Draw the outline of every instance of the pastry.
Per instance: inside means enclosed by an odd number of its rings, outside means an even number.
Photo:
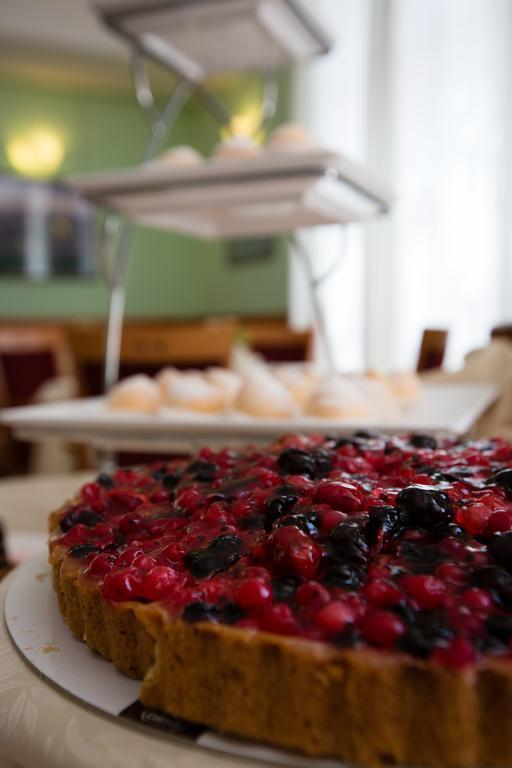
[[[275,375],[290,391],[299,407],[303,408],[306,403],[309,399],[315,386],[319,379],[318,374],[312,365],[301,363],[286,363],[273,366],[273,371]]]
[[[365,376],[351,376],[350,381],[358,390],[365,399],[368,407],[368,412],[370,419],[380,422],[385,422],[389,423],[400,418],[401,412],[400,403],[393,391],[386,377],[374,374]]]
[[[192,460],[155,463],[143,469],[102,474],[51,517],[50,559],[61,611],[74,633],[129,675],[144,678],[140,698],[145,705],[227,732],[316,756],[328,756],[364,765],[512,766],[512,739],[508,722],[512,705],[512,446],[501,440],[465,442],[419,435],[387,438],[362,431],[351,438],[289,437],[266,449],[202,451]]]
[[[182,371],[172,368],[166,368],[157,375],[158,384],[160,391],[163,405],[175,408],[181,408],[209,413],[222,410],[226,404],[224,391],[220,386],[208,380],[203,372],[191,370]]]
[[[226,368],[218,367],[211,367],[206,370],[205,375],[207,380],[222,391],[226,408],[232,406],[237,396],[241,386],[241,378],[237,373]]]
[[[288,122],[275,129],[270,135],[266,145],[267,151],[288,153],[309,151],[320,148],[305,127],[298,123],[292,122]]]
[[[305,411],[306,415],[324,418],[345,419],[364,419],[368,417],[370,412],[366,398],[358,389],[356,385],[351,383],[347,377],[340,375],[333,375],[323,379],[313,391],[310,398],[306,404]]]
[[[112,387],[107,397],[107,408],[111,410],[120,411],[131,411],[141,413],[155,413],[159,410],[160,404],[160,394],[158,385],[148,376],[143,374],[139,374],[124,379]]]
[[[225,140],[218,144],[215,149],[213,155],[213,160],[223,160],[253,158],[261,155],[261,149],[257,142],[248,136],[238,135]]]
[[[293,396],[287,387],[283,384],[267,368],[255,366],[249,373],[242,378],[242,383],[235,404],[236,409],[251,416],[277,418],[287,418],[296,414],[297,407]]]
[[[154,380],[158,387],[159,387],[161,396],[164,397],[166,390],[172,382],[182,377],[183,371],[173,366],[166,366],[157,373]]]
[[[202,164],[204,160],[203,156],[199,152],[189,145],[178,145],[167,150],[154,160],[148,162],[153,163],[157,163],[161,165],[181,167],[196,167]]]
[[[242,341],[237,341],[231,349],[229,359],[229,368],[235,372],[240,376],[244,377],[250,375],[255,369],[269,371],[269,367],[262,356],[252,351],[246,343]]]

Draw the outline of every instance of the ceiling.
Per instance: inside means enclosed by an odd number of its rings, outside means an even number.
[[[101,24],[98,20],[91,0],[7,0],[0,3],[0,40],[19,43],[25,48],[35,47],[39,49],[45,48],[51,51],[72,51],[104,58],[120,59],[123,54],[123,46]]]
[[[24,79],[35,83],[98,89],[128,88],[130,83],[127,64],[128,56],[125,46],[101,24],[97,17],[91,0],[0,0],[0,75]]]
[[[129,62],[129,52],[126,45],[100,22],[94,8],[94,0],[0,0],[0,80],[4,77],[24,80],[36,85],[69,88],[95,91],[132,90]],[[152,86],[157,93],[167,94],[174,81],[170,71],[149,62]],[[218,89],[231,87],[233,79],[229,74],[208,81]]]

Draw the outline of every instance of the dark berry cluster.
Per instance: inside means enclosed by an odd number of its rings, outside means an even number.
[[[341,647],[373,646],[461,667],[486,654],[508,654],[512,649],[512,446],[501,440],[464,442],[422,435],[387,437],[361,432],[351,438],[289,437],[265,450],[250,449],[243,452],[202,450],[193,462],[175,461],[135,470],[120,470],[83,486],[80,497],[63,512],[53,545],[65,546],[87,578],[99,580],[106,600],[159,601],[171,614],[189,621],[210,621],[333,643]]]

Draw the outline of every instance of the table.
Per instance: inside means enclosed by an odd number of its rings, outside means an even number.
[[[64,475],[47,475],[9,478],[0,480],[0,519],[7,534],[45,534],[47,530],[47,516],[49,511],[56,508],[83,483],[91,479],[91,472],[83,472]],[[0,754],[0,768],[17,768],[18,765]],[[0,680],[0,689],[11,678],[2,676]],[[0,634],[5,633],[3,622],[0,622]],[[0,713],[2,710],[0,693]],[[24,663],[20,661],[20,666]]]
[[[0,768],[135,768],[247,768],[250,764],[259,765],[247,759],[203,750],[128,727],[81,705],[38,677],[13,650],[3,619],[3,599],[11,579],[8,575],[0,585],[0,722],[1,743],[7,744],[7,754],[0,754]],[[46,531],[48,512],[56,508],[76,491],[80,484],[91,479],[91,473],[82,472],[61,476],[37,476],[0,480],[0,517],[8,531],[14,533],[42,533]]]
[[[92,479],[94,474],[89,471],[62,475],[23,476],[0,480],[0,518],[8,534],[15,533],[35,533],[46,534],[48,527],[47,523],[48,513],[60,506],[64,500],[72,496],[83,483]]]

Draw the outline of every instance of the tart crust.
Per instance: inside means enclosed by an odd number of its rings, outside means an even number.
[[[136,615],[138,604],[129,602],[117,604],[104,600],[97,585],[81,575],[79,568],[63,547],[52,547],[49,560],[52,570],[53,582],[62,616],[76,637],[86,643],[92,650],[96,651],[128,676],[139,679],[143,678],[154,661],[154,641]]]
[[[61,613],[75,635],[129,676],[143,679],[140,697],[143,704],[227,733],[298,751],[314,757],[331,757],[372,766],[396,764],[435,766],[512,766],[512,739],[508,738],[512,705],[512,665],[505,660],[491,659],[465,669],[449,668],[403,655],[365,650],[340,650],[323,643],[203,622],[189,623],[171,617],[157,604],[113,603],[104,599],[97,583],[81,575],[79,564],[61,546],[52,545],[49,558]],[[51,518],[50,529],[57,528],[57,512]]]

